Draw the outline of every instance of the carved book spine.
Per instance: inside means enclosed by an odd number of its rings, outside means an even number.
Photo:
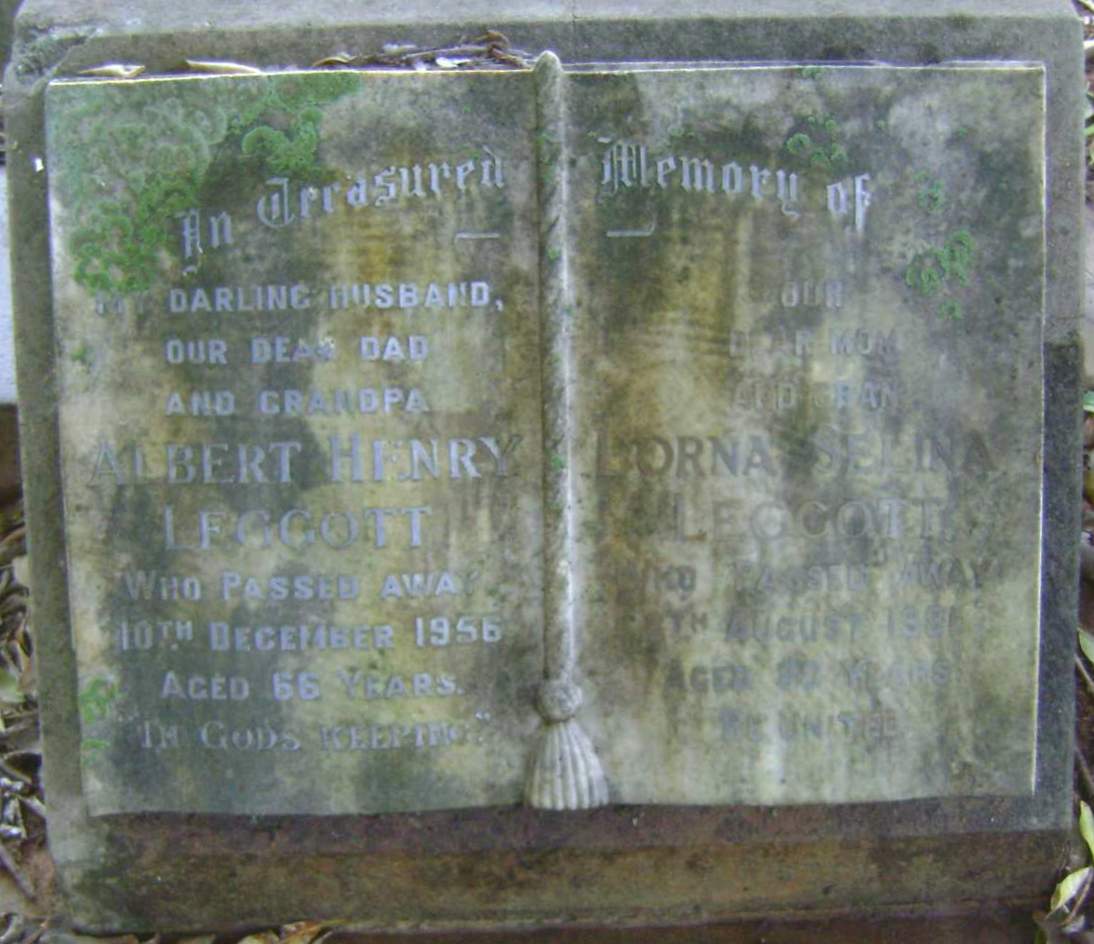
[[[543,327],[544,533],[544,598],[545,678],[538,695],[538,705],[546,727],[531,769],[526,798],[531,806],[550,809],[583,809],[607,803],[607,784],[597,756],[577,718],[584,696],[574,677],[581,625],[575,589],[577,557],[576,458],[572,433],[574,426],[573,391],[575,364],[573,346],[574,305],[571,274],[565,80],[560,61],[553,53],[543,53],[534,69],[537,109],[536,155],[540,229],[540,310]]]

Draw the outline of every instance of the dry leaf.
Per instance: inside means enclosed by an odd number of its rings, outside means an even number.
[[[299,922],[284,926],[281,930],[280,944],[312,944],[327,926],[322,922],[313,922]]]
[[[243,938],[238,944],[279,944],[279,937],[277,933],[273,931],[265,931],[250,935]]]
[[[11,563],[13,576],[15,581],[25,587],[29,587],[30,575],[29,556],[25,555],[21,555],[14,558]]]
[[[84,70],[77,74],[85,76],[126,79],[134,78],[142,74],[145,70],[144,64],[110,63]]]
[[[193,71],[214,74],[236,74],[259,75],[263,74],[262,70],[248,65],[230,62],[193,60],[187,59],[184,64]]]
[[[0,702],[11,704],[21,704],[25,699],[25,695],[20,691],[19,678],[9,670],[0,667]]]

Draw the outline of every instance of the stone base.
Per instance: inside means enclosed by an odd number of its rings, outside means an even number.
[[[898,914],[863,917],[834,916],[795,920],[757,919],[724,924],[676,927],[544,928],[498,932],[439,932],[418,938],[431,944],[758,944],[949,944],[1028,944],[1036,930],[1029,910],[984,904],[974,912],[961,915],[920,915]],[[395,944],[406,940],[405,935],[359,932],[347,927],[333,932],[328,944]]]

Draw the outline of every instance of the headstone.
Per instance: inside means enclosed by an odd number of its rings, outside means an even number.
[[[25,8],[11,71],[12,207],[27,471],[52,845],[76,922],[93,929],[209,927],[341,916],[371,927],[696,922],[758,913],[952,906],[985,896],[979,874],[993,868],[991,898],[1026,901],[1048,889],[1070,825],[1071,698],[1078,381],[1080,38],[1066,4],[1046,1],[1018,18],[994,4],[950,3],[922,15],[853,4],[839,17],[788,5],[760,18],[732,4],[656,20],[593,6],[573,22],[540,7],[488,25],[513,40],[458,41],[466,23],[346,16],[261,4],[250,32],[237,32],[213,6],[154,12],[139,29],[113,9],[86,14],[41,0]],[[446,47],[427,70],[357,68],[360,53],[394,55],[409,42]],[[179,59],[249,64],[218,75],[177,72]],[[136,78],[101,76],[104,63],[141,63]],[[159,876],[153,889],[120,879],[134,872]]]

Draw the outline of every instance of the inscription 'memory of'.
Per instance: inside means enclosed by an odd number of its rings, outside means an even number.
[[[651,156],[648,145],[631,141],[617,141],[609,137],[598,137],[598,143],[609,145],[602,153],[600,183],[603,190],[613,195],[630,188],[663,190],[678,189],[694,194],[715,194],[731,198],[745,196],[756,202],[773,201],[778,204],[783,215],[795,219],[801,217],[804,200],[798,173],[782,168],[773,169],[753,163],[742,163],[666,153]],[[867,211],[873,199],[869,184],[871,174],[865,173],[828,184],[824,190],[825,207],[834,217],[849,217],[858,233],[865,231]]]

